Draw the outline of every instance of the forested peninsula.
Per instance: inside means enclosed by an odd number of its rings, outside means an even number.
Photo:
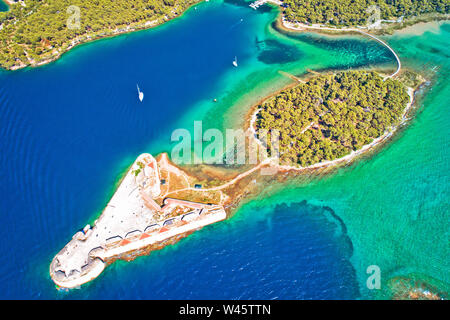
[[[16,1],[9,0],[9,11],[0,12],[0,66],[6,69],[16,69],[30,65],[35,66],[55,60],[63,53],[80,43],[117,34],[151,27],[162,23],[181,14],[190,6],[202,0],[52,0],[43,1],[37,0]]]
[[[450,13],[450,1],[446,0],[341,0],[312,0],[308,1],[300,0],[284,0],[284,15],[286,20],[290,22],[297,22],[309,24],[323,24],[333,26],[345,27],[366,25],[375,22],[368,19],[375,12],[369,8],[374,5],[379,7],[380,19],[389,20],[399,18],[409,18],[431,13],[446,14]]]
[[[268,130],[269,134],[274,130],[279,131],[280,137],[279,146],[280,164],[298,167],[306,167],[321,162],[334,160],[345,156],[363,147],[390,130],[399,124],[410,99],[406,86],[400,81],[389,78],[385,79],[375,72],[359,71],[348,71],[334,74],[317,76],[306,82],[284,90],[260,104],[256,115],[255,130]]]

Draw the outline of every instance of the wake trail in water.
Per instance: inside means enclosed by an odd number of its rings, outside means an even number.
[[[232,30],[244,22],[244,19],[240,19],[238,22],[230,26],[228,30],[225,32],[228,33],[232,31]]]

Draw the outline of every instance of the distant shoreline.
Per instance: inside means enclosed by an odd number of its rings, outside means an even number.
[[[282,13],[278,19],[281,28],[287,31],[292,31],[292,30],[300,32],[305,31],[312,31],[332,33],[338,33],[359,32],[363,31],[368,32],[372,32],[376,34],[382,34],[389,30],[396,32],[415,25],[421,23],[428,23],[438,21],[447,21],[450,19],[450,15],[442,15],[425,18],[421,19],[420,16],[410,20],[407,19],[404,23],[395,22],[388,25],[385,25],[379,28],[368,28],[367,26],[337,27],[333,27],[328,25],[318,24],[313,24],[309,25],[304,23],[296,23],[287,21]]]
[[[37,67],[48,64],[57,60],[64,54],[76,47],[83,44],[92,42],[103,39],[110,38],[120,35],[131,33],[133,32],[146,30],[154,28],[164,24],[183,15],[189,9],[203,1],[204,0],[200,0],[185,8],[185,10],[180,13],[176,13],[171,17],[166,16],[163,18],[158,18],[151,20],[147,20],[136,22],[134,26],[128,26],[116,27],[116,29],[112,31],[105,30],[93,35],[85,34],[71,40],[70,43],[65,43],[53,51],[54,53],[52,57],[38,61],[28,60],[29,64],[24,63],[6,68],[1,66],[0,68],[6,70],[13,71],[29,67]],[[6,1],[11,5],[19,4],[17,3],[12,3],[7,0],[0,0],[1,1]],[[62,49],[64,46],[68,46],[66,48]]]
[[[388,77],[393,77],[399,73],[401,69],[401,63],[400,59],[394,50],[387,43],[376,36],[372,34],[356,28],[349,28],[344,31],[345,32],[351,32],[358,33],[362,35],[367,36],[380,43],[388,49],[394,56],[396,60],[398,66],[396,71],[390,76]],[[286,30],[294,31],[297,32],[301,31],[305,28],[309,28],[307,26],[305,27],[304,25],[299,27],[295,27],[292,23],[288,22],[282,17],[281,20],[281,26]],[[317,27],[319,29],[330,31],[331,29],[326,27],[320,28],[322,27]],[[316,28],[316,27],[310,27],[312,28]]]
[[[305,31],[330,32],[335,33],[357,32],[364,31],[375,31],[374,34],[380,34],[384,33],[391,34],[395,32],[419,23],[425,23],[437,21],[448,21],[450,18],[450,14],[443,14],[435,12],[433,13],[427,13],[407,18],[398,22],[386,22],[382,20],[379,28],[364,26],[360,25],[339,27],[325,24],[308,24],[301,22],[293,22],[286,20],[285,16],[281,10],[277,20],[277,21],[282,29],[286,30],[295,30],[300,32]],[[271,5],[281,8],[273,3],[269,2]]]
[[[13,71],[29,67],[38,67],[52,62],[57,60],[65,53],[77,46],[83,44],[106,38],[111,38],[119,35],[153,28],[161,25],[183,15],[188,10],[194,6],[205,0],[198,0],[198,1],[186,7],[184,11],[171,17],[158,18],[151,20],[136,22],[134,26],[123,26],[112,31],[104,30],[92,35],[84,34],[74,39],[69,43],[65,43],[54,50],[51,57],[36,61],[28,58],[28,63],[23,63],[7,67],[0,67],[3,69]],[[338,33],[354,32],[365,33],[363,30],[369,31],[376,30],[382,30],[386,32],[387,28],[377,29],[368,29],[362,26],[335,28],[324,25],[309,25],[302,23],[297,23],[297,28],[293,23],[286,20],[281,9],[276,20],[279,25],[279,27],[287,31],[295,31],[299,32],[306,31],[329,32]],[[415,17],[412,19],[408,19],[400,25],[397,23],[392,23],[388,28],[393,27],[394,30],[399,30],[415,24],[426,21],[427,22],[443,20],[448,20],[450,16],[446,14],[442,16],[435,14],[428,17],[421,18],[422,16]],[[20,3],[9,0],[0,0],[5,2],[8,5],[15,5]],[[271,2],[266,3],[280,9],[281,7]]]

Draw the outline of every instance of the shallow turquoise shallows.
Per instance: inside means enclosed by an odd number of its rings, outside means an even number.
[[[321,36],[310,33],[298,35],[280,33],[271,25],[279,12],[266,6],[254,11],[243,1],[218,1],[203,2],[179,18],[157,28],[98,41],[77,47],[55,62],[43,67],[0,73],[0,234],[2,241],[0,245],[0,298],[63,299],[77,298],[168,299],[198,298],[251,299],[344,299],[389,297],[388,282],[391,277],[404,276],[431,281],[448,293],[448,270],[449,128],[448,98],[450,94],[449,24],[442,24],[420,35],[405,33],[383,38],[397,50],[405,66],[418,71],[431,81],[419,96],[416,115],[389,144],[376,153],[330,175],[305,183],[292,182],[284,188],[268,186],[263,194],[246,204],[229,220],[207,227],[173,245],[129,263],[120,261],[107,268],[99,278],[77,290],[57,291],[47,272],[51,259],[71,238],[76,231],[95,220],[113,193],[120,178],[138,154],[145,152],[157,153],[171,150],[170,134],[176,127],[193,130],[193,120],[203,120],[203,127],[223,129],[240,126],[250,104],[291,82],[280,70],[301,76],[308,68],[316,70],[378,67],[394,70],[395,61],[390,52],[374,41],[358,36]],[[373,291],[366,288],[368,265],[378,265],[381,269],[382,289]],[[146,95],[142,104],[137,98],[136,83]],[[239,63],[238,69],[231,65],[236,55]]]

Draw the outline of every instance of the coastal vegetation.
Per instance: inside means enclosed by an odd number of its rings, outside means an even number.
[[[35,0],[28,0],[24,2],[10,4],[10,11],[0,12],[0,64],[3,68],[12,69],[29,65],[35,65],[53,60],[78,43],[102,37],[152,26],[161,23],[178,15],[191,5],[200,1],[198,0],[138,0],[134,1],[122,0],[49,0],[45,1]],[[71,22],[75,24],[74,28],[68,26]],[[79,11],[79,19],[76,18]]]
[[[262,129],[271,132],[278,130],[280,135],[279,148],[281,164],[285,164],[304,167],[323,161],[338,159],[370,143],[399,123],[410,98],[406,88],[400,81],[389,78],[384,80],[380,75],[374,72],[358,71],[350,71],[329,75],[323,75],[312,78],[307,82],[282,91],[275,96],[267,100],[260,105],[256,121],[256,130]]]
[[[37,0],[9,0],[9,10],[4,12],[0,11],[0,67],[13,70],[30,65],[36,66],[55,60],[63,53],[80,43],[117,34],[151,27],[162,23],[182,13],[190,6],[202,0],[138,0],[134,1],[122,0],[49,0],[45,1]],[[365,11],[372,5],[376,5],[380,8],[381,19],[422,16],[437,13],[448,14],[450,9],[449,0],[420,0],[416,1],[406,0],[395,1],[387,0],[326,0],[316,1],[284,0],[283,11],[286,20],[292,22],[300,22],[309,24],[320,23],[338,26],[350,26],[367,24],[370,13]],[[69,26],[75,22],[76,28]]]
[[[284,12],[286,19],[291,22],[297,22],[311,24],[324,24],[336,26],[359,26],[368,24],[369,18],[374,12],[367,9],[373,5],[377,6],[380,10],[380,19],[386,20],[403,17],[408,18],[430,13],[435,13],[448,14],[450,10],[450,2],[447,0],[399,0],[395,1],[389,0],[314,0],[310,1],[296,0],[284,0],[285,9]]]

